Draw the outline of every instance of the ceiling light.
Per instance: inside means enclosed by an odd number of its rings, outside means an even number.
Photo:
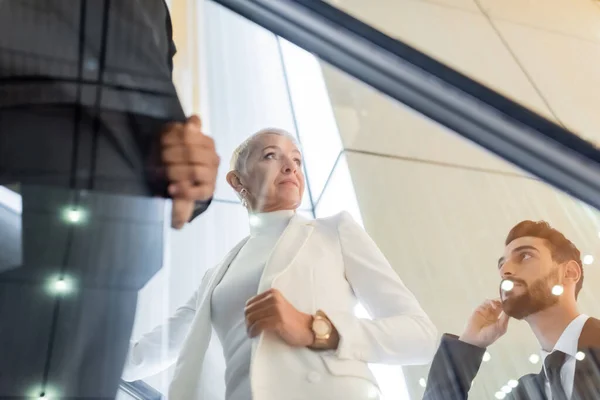
[[[512,388],[516,388],[518,385],[518,381],[514,379],[512,379],[508,381],[508,386]]]
[[[69,207],[63,211],[63,218],[67,223],[72,224],[78,224],[83,222],[85,218],[85,211],[79,208]]]
[[[552,289],[552,294],[556,296],[560,296],[564,291],[564,289],[562,285],[555,285]]]
[[[580,351],[578,353],[577,351],[575,358],[579,361],[583,361],[581,360],[585,359],[585,353],[584,353]]]
[[[501,284],[501,289],[504,291],[511,291],[514,287],[514,282],[510,280],[503,280]]]
[[[531,354],[529,358],[529,361],[533,364],[537,364],[540,360],[540,356],[536,354]]]
[[[508,394],[509,393],[512,391],[512,387],[508,386],[509,385],[504,385],[501,389],[501,391]]]
[[[48,288],[49,292],[53,295],[64,295],[72,291],[73,285],[72,280],[68,278],[61,277],[59,278],[55,278],[50,280]]]
[[[502,392],[503,391],[499,391],[495,393],[496,400],[497,399],[504,399],[506,397],[506,393]]]
[[[419,381],[419,385],[422,387],[426,387],[426,379],[424,378],[420,378]]]
[[[70,222],[76,223],[80,221],[81,219],[81,211],[79,210],[73,209],[67,211],[67,217]]]
[[[55,288],[57,292],[62,292],[66,291],[67,287],[67,283],[62,279],[59,280],[54,283],[54,288]]]
[[[482,360],[484,361],[482,362],[486,362],[490,361],[491,357],[491,354],[490,353],[486,351],[483,356]]]
[[[594,257],[591,255],[585,255],[583,259],[583,263],[587,265],[589,265],[593,263],[594,261]]]
[[[261,218],[254,214],[251,214],[249,217],[249,222],[251,226],[255,227],[261,225]]]

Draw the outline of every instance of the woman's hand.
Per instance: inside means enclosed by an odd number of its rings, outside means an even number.
[[[271,332],[276,334],[289,345],[295,347],[307,347],[312,345],[314,341],[314,334],[312,330],[312,316],[299,311],[290,304],[277,289],[271,289],[250,299],[246,304],[245,312],[246,324],[249,337],[253,338],[264,332]]]

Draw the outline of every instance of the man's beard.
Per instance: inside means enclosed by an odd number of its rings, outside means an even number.
[[[559,300],[559,296],[553,295],[551,292],[552,287],[559,284],[559,274],[557,270],[553,270],[546,276],[535,281],[530,286],[524,282],[516,279],[515,282],[522,284],[526,292],[519,295],[509,295],[502,303],[504,312],[509,316],[518,320],[521,320],[531,315],[544,310],[556,304]]]

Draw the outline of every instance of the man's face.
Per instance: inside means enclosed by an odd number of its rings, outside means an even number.
[[[502,280],[509,279],[515,284],[512,290],[506,291],[501,288],[500,293],[504,311],[508,315],[516,319],[521,319],[541,311],[557,303],[560,296],[552,295],[552,288],[556,285],[561,284],[560,273],[560,265],[553,260],[551,252],[545,240],[533,237],[523,237],[514,240],[506,246],[504,254],[500,259],[498,266]]]

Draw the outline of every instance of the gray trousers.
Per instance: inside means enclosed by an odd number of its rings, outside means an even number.
[[[116,139],[107,136],[126,132],[132,127],[119,115],[108,116],[109,123],[100,125],[100,136],[94,139],[88,130],[93,124],[82,123],[76,145],[72,141],[73,120],[66,117],[71,110],[47,108],[30,114],[27,110],[0,111],[0,157],[0,183],[17,182],[23,206],[20,212],[0,203],[0,399],[18,399],[46,397],[65,399],[115,399],[134,321],[138,291],[161,269],[163,260],[164,199],[150,196],[151,190],[143,177],[144,155],[136,149],[134,135],[122,135]],[[92,141],[98,153],[90,158]],[[73,146],[79,146],[79,154],[73,157]]]

